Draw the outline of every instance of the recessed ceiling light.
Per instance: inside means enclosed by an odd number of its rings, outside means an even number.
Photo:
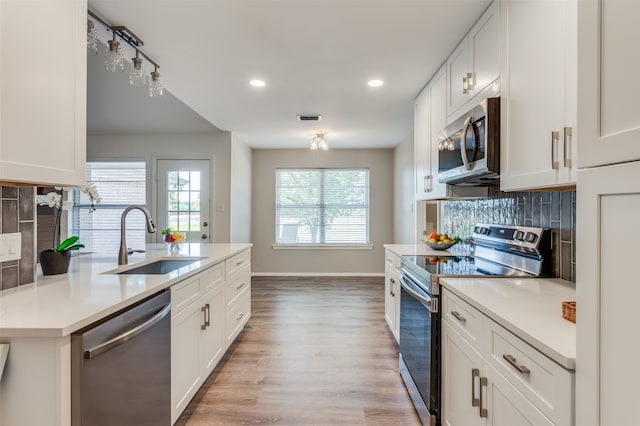
[[[367,84],[371,87],[379,87],[383,85],[384,83],[384,81],[383,80],[375,79],[374,80],[370,80]]]
[[[254,87],[262,87],[266,86],[266,85],[265,81],[261,80],[254,79],[256,80],[250,80],[249,84]]]

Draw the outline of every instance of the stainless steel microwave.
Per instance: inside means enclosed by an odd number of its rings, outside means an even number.
[[[440,182],[452,185],[479,186],[492,186],[498,184],[500,167],[500,97],[486,99],[444,129],[442,133],[438,144],[439,162],[438,178]]]

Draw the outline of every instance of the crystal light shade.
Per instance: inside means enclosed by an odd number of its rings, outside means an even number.
[[[108,41],[109,45],[109,49],[105,53],[105,65],[106,69],[112,72],[122,72],[124,69],[124,58],[121,49],[121,44],[115,40],[115,33],[114,38]]]
[[[129,77],[129,81],[131,85],[137,87],[143,87],[146,83],[146,76],[142,64],[142,59],[139,58],[137,50],[136,52],[136,57],[132,58],[132,66],[131,71]]]
[[[321,133],[318,134],[312,138],[311,143],[310,149],[313,150],[321,150],[325,151],[328,150],[328,142],[325,134]]]
[[[157,71],[157,66],[151,74],[151,80],[149,84],[149,96],[152,97],[163,96],[163,90],[162,81],[160,75]]]
[[[98,46],[97,31],[94,24],[91,20],[87,20],[87,53],[91,56],[96,56],[98,52]]]

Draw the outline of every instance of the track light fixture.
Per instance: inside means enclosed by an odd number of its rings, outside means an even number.
[[[114,72],[124,70],[124,58],[122,50],[122,41],[135,50],[135,57],[131,58],[132,67],[129,76],[129,82],[132,86],[141,87],[146,85],[148,80],[149,85],[148,92],[151,97],[163,96],[163,86],[159,71],[160,66],[140,49],[145,43],[128,28],[124,26],[112,26],[89,9],[88,14],[92,19],[87,19],[87,50],[89,55],[96,55],[98,48],[97,43],[98,39],[94,21],[99,23],[104,26],[106,30],[112,32],[112,39],[108,41],[108,47],[105,53],[105,66],[107,70]],[[144,69],[142,56],[149,63],[154,66],[154,71],[150,73],[150,79],[146,74]]]

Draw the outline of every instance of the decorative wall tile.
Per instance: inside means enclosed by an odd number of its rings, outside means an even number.
[[[21,247],[21,259],[17,261],[0,262],[0,289],[4,290],[33,282],[35,277],[36,254],[35,249],[35,187],[20,187],[2,186],[0,190],[0,233],[6,233],[21,232],[22,236]]]
[[[576,227],[575,223],[576,209],[576,191],[548,192],[527,192],[505,193],[494,190],[489,198],[474,200],[466,200],[444,201],[442,205],[441,231],[457,235],[464,239],[471,238],[475,223],[483,223],[540,227],[550,229],[553,245],[552,262],[555,276],[575,282],[575,243]]]

